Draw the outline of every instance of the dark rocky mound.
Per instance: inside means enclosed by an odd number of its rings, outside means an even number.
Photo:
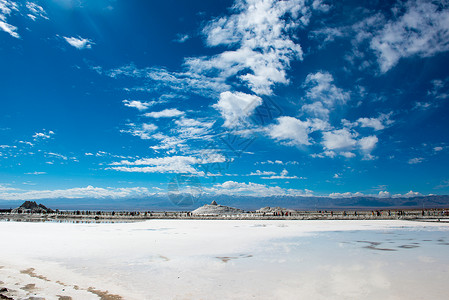
[[[20,207],[16,208],[11,211],[13,213],[49,213],[54,212],[53,210],[48,208],[42,204],[38,204],[34,201],[25,201]]]

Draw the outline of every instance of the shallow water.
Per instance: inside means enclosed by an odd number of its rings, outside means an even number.
[[[0,222],[0,231],[5,239],[11,242],[0,247],[0,264],[9,270],[34,268],[37,274],[49,280],[41,283],[43,289],[50,282],[63,282],[67,291],[75,285],[87,292],[89,287],[123,296],[127,299],[279,299],[380,299],[446,299],[446,284],[449,278],[449,226],[445,224],[435,224],[401,221],[202,221],[180,220],[151,220],[147,222],[115,224],[28,223]]]

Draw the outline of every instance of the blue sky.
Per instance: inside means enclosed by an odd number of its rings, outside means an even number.
[[[337,197],[363,195],[391,197],[449,193],[449,137],[447,133],[449,122],[449,5],[444,1],[371,1],[362,8],[359,1],[244,0],[228,1],[88,1],[78,0],[18,1],[0,0],[0,200],[22,200],[48,198],[116,198],[141,197],[167,193],[168,182],[180,176],[193,176],[200,182],[203,193],[212,194],[268,196],[277,195],[308,195]]]

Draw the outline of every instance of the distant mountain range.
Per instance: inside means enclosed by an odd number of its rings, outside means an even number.
[[[365,196],[344,198],[316,197],[284,196],[261,197],[247,196],[234,196],[222,195],[214,196],[204,195],[198,198],[194,198],[188,195],[179,195],[174,199],[167,196],[155,196],[143,198],[114,199],[108,198],[93,198],[71,199],[64,198],[52,199],[39,199],[39,202],[52,209],[69,210],[146,210],[159,211],[163,210],[170,211],[191,211],[205,204],[209,204],[214,200],[219,204],[239,208],[245,210],[256,210],[262,207],[269,206],[273,207],[277,206],[300,210],[375,209],[410,208],[449,208],[449,195],[441,195],[423,196],[407,198],[382,198]],[[0,201],[0,209],[6,209],[19,207],[24,201]]]

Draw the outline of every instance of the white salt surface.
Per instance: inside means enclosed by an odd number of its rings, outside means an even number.
[[[92,224],[0,222],[0,287],[7,287],[17,298],[34,296],[57,300],[61,296],[69,296],[76,299],[120,299],[111,295],[119,295],[126,299],[377,299],[447,299],[447,283],[449,279],[449,224],[400,221],[293,221],[152,220],[138,223]]]

